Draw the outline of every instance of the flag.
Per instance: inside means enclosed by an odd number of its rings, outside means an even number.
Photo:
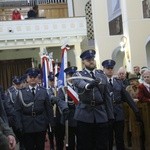
[[[47,90],[48,88],[48,80],[49,66],[48,58],[45,54],[43,57],[42,55],[42,72],[43,84],[43,88],[44,86]]]
[[[79,100],[78,94],[73,90],[75,89],[73,89],[69,86],[68,85],[67,92],[68,96],[73,100],[76,105],[78,104]]]
[[[53,61],[54,63],[53,56],[53,52],[52,52],[50,53],[49,54],[49,72],[54,72],[53,69]]]
[[[45,87],[47,90],[49,85],[48,84],[49,79],[48,81],[48,76],[50,72],[53,72],[53,53],[48,54],[45,48],[43,51],[43,54],[41,55],[41,59],[42,73],[42,77],[43,81],[42,79],[43,83],[42,81],[43,87]]]
[[[64,72],[64,69],[68,68],[67,67],[67,50],[70,49],[66,46],[62,48],[62,52],[61,65],[59,74],[58,79],[58,84],[57,82],[58,88],[60,88],[67,85],[66,82],[66,76]]]

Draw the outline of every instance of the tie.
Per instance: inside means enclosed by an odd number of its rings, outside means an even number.
[[[33,96],[35,96],[35,88],[33,88],[31,89]]]
[[[113,86],[111,77],[109,80],[109,84],[112,86]]]
[[[93,79],[97,79],[96,78],[93,72],[91,71],[90,73]]]

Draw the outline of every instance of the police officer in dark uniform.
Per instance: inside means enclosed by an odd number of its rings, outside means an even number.
[[[67,83],[67,87],[63,87],[59,90],[58,95],[60,99],[61,100],[65,102],[66,101],[67,106],[65,105],[62,106],[64,107],[60,107],[64,113],[65,108],[67,110],[69,114],[64,114],[68,116],[64,116],[62,115],[63,122],[62,122],[65,126],[65,121],[67,118],[68,122],[68,135],[65,136],[68,136],[68,150],[75,150],[76,146],[76,139],[75,141],[77,134],[77,130],[76,128],[77,124],[75,118],[74,120],[74,116],[76,105],[75,107],[75,102],[72,96],[67,93],[67,89],[70,88],[75,92],[77,91],[77,88],[72,84],[72,80],[68,80]],[[70,78],[75,73],[77,69],[77,67],[73,66],[67,68],[63,71],[66,73],[66,79]],[[66,99],[65,94],[67,94],[67,102]],[[68,109],[69,107],[69,111]]]
[[[78,105],[77,105],[74,118],[77,120],[77,150],[107,150],[108,148],[108,122],[114,118],[113,113],[113,109],[110,96],[109,93],[106,76],[105,76],[101,70],[96,70],[95,52],[95,50],[86,50],[79,56],[82,60],[82,62],[85,67],[82,71],[76,73],[74,76],[77,76],[78,78],[73,80],[74,84],[78,89],[79,99],[80,100]]]
[[[18,92],[19,89],[21,89],[21,78],[18,76],[14,76],[12,79],[12,86],[11,86],[6,90],[5,95],[6,93],[6,97],[4,103],[4,104],[6,111],[8,117],[9,125],[10,126],[15,130],[14,118],[12,118],[13,114],[11,113],[14,113],[14,104],[16,103],[16,99]],[[13,110],[10,110],[8,105],[9,105],[13,106],[10,108],[13,108]]]
[[[15,104],[15,108],[17,121],[17,126],[18,130],[23,133],[23,139],[24,145],[26,150],[44,150],[45,140],[46,130],[49,122],[52,126],[53,120],[53,113],[52,108],[47,91],[46,89],[40,86],[38,86],[38,80],[39,70],[35,68],[30,68],[26,71],[27,75],[27,81],[29,85],[29,86],[20,90],[18,94],[17,101]]]
[[[4,105],[7,115],[9,123],[9,126],[12,127],[13,130],[17,138],[17,140],[19,143],[19,148],[20,150],[24,150],[24,146],[22,140],[22,135],[21,137],[20,132],[17,131],[16,126],[15,117],[14,106],[16,102],[18,93],[18,90],[22,88],[22,81],[21,77],[17,76],[14,76],[12,79],[12,86],[7,89],[6,94],[6,98],[4,104]]]
[[[2,150],[15,149],[16,145],[16,142],[15,135],[11,128],[9,127],[7,118],[3,103],[3,102],[5,99],[5,98],[1,85],[0,88],[0,149]]]
[[[104,69],[104,73],[106,74],[109,85],[110,94],[112,98],[112,100],[114,112],[113,111],[115,119],[110,126],[109,139],[109,150],[112,150],[113,148],[113,131],[115,134],[115,138],[116,146],[117,150],[123,150],[125,149],[124,144],[124,115],[123,102],[127,102],[128,104],[135,113],[137,120],[141,122],[141,120],[138,108],[136,106],[133,100],[130,96],[128,92],[125,90],[125,86],[123,84],[122,80],[121,80],[117,78],[113,77],[114,71],[114,67],[116,63],[114,60],[109,59],[102,62],[102,65]]]

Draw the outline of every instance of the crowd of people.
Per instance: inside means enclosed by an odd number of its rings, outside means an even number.
[[[49,88],[47,89],[41,85],[40,70],[36,68],[30,68],[26,70],[25,75],[21,77],[15,76],[12,80],[12,86],[8,88],[4,93],[1,87],[0,102],[0,149],[7,150],[15,150],[16,143],[19,143],[20,150],[44,150],[46,134],[48,134],[50,145],[50,150],[62,150],[65,148],[71,150],[113,150],[114,138],[115,140],[116,150],[125,150],[124,137],[124,123],[125,117],[123,105],[126,102],[133,111],[135,115],[136,120],[139,124],[143,123],[139,110],[136,104],[138,102],[150,102],[150,70],[146,67],[139,68],[138,66],[134,66],[133,69],[134,73],[128,73],[124,67],[119,68],[116,76],[114,69],[116,63],[113,59],[104,60],[102,63],[103,70],[96,69],[96,63],[95,59],[96,51],[90,49],[81,53],[80,57],[84,67],[82,71],[78,71],[77,66],[72,66],[65,69],[66,78],[67,84],[64,86],[59,88],[54,86],[55,77],[59,78],[59,73],[56,74],[50,73],[48,77],[49,81]],[[75,96],[68,93],[69,88],[78,96],[79,102],[75,101]]]

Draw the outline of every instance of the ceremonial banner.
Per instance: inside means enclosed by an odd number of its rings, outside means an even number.
[[[69,97],[73,100],[76,105],[78,104],[79,100],[78,94],[69,86],[68,85],[67,93]]]

